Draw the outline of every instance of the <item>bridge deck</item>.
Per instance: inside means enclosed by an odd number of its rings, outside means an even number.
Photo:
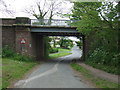
[[[75,29],[78,27],[73,27],[69,26],[65,27],[67,26],[36,26],[32,25],[31,28],[31,32],[33,33],[37,33],[35,34],[41,35],[54,36],[82,36],[82,34]]]

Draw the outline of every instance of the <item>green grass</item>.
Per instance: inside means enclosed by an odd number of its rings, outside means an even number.
[[[118,67],[111,66],[100,64],[95,63],[91,62],[84,62],[87,64],[95,68],[103,70],[109,73],[115,74],[118,75],[120,74],[120,69],[119,71]]]
[[[71,65],[75,70],[79,72],[86,78],[96,85],[96,87],[101,88],[110,88],[108,89],[113,88],[118,88],[118,84],[107,80],[105,80],[101,78],[96,77],[91,74],[90,71],[89,71],[81,66],[77,64],[73,63]],[[120,85],[119,86],[120,88]]]
[[[5,58],[3,58],[2,61],[2,88],[6,88],[14,81],[19,79],[23,77],[25,73],[29,71],[32,67],[38,64],[39,63],[34,61],[30,61],[24,62],[26,61],[21,61]]]
[[[2,89],[2,58],[0,56],[0,90]]]
[[[68,52],[72,50],[69,49],[65,49],[59,48],[59,52]]]
[[[59,48],[59,52],[57,53],[51,54],[49,55],[49,59],[53,59],[64,56],[72,54],[68,51],[72,51],[68,49],[63,49]]]

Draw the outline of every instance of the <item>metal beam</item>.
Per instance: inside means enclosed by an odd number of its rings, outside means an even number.
[[[84,36],[82,34],[77,32],[78,33],[71,33],[59,32],[60,33],[56,32],[50,32],[52,33],[48,32],[42,32],[38,33],[36,32],[32,32],[32,33],[42,36],[82,36],[80,37]]]
[[[37,33],[42,32],[55,32],[60,33],[58,32],[63,32],[66,33],[64,32],[71,33],[77,33],[77,30],[73,28],[33,28],[32,27],[31,32],[39,32]]]

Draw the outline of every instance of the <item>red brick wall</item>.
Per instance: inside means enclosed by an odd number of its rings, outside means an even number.
[[[31,31],[30,33],[29,28],[25,27],[18,27],[14,30],[16,30],[16,50],[17,52],[25,55],[32,56],[31,45]],[[24,39],[26,43],[25,44],[21,44],[21,40]]]
[[[20,18],[12,19],[11,18],[7,19],[9,18],[5,18],[3,19],[2,20],[2,25],[3,23],[2,28],[2,46],[3,48],[6,44],[7,45],[13,48],[17,53],[21,53],[27,55],[32,56],[31,43],[31,36],[30,27],[23,25],[16,25],[16,26],[12,24],[20,23],[18,24],[23,23],[21,24],[25,23],[26,24],[27,22],[30,23],[30,20],[27,18],[22,18],[24,19]],[[23,49],[21,48],[22,46],[20,43],[20,42],[22,38],[26,40],[26,44],[24,46],[24,52],[20,51]]]
[[[15,35],[15,31],[14,27],[2,27],[2,44],[3,48],[5,45],[9,45],[11,47],[15,49],[15,40],[16,36]]]

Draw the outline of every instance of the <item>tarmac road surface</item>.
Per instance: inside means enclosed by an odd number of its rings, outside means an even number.
[[[89,86],[82,82],[81,83],[81,79],[77,77],[76,79],[75,74],[73,70],[70,65],[71,60],[74,59],[80,58],[82,53],[77,46],[74,46],[72,49],[72,54],[70,55],[65,56],[49,62],[43,63],[45,64],[40,65],[40,67],[36,69],[36,70],[31,73],[27,79],[18,81],[15,85],[16,88],[89,88]]]

